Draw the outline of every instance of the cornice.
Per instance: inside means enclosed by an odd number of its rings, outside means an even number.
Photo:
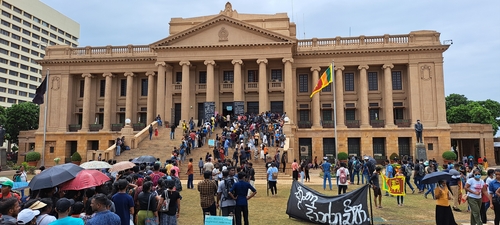
[[[362,54],[379,53],[383,53],[406,52],[423,52],[436,51],[443,52],[447,50],[449,46],[431,46],[427,47],[405,47],[386,49],[382,48],[378,49],[355,49],[335,50],[337,49],[327,50],[315,51],[311,50],[305,51],[299,51],[295,52],[295,56],[303,56],[326,55],[333,55],[356,54]]]
[[[89,58],[73,59],[75,58],[61,59],[46,59],[38,61],[38,63],[42,65],[47,64],[55,64],[76,63],[99,63],[120,62],[126,62],[151,61],[155,61],[158,59],[155,57],[148,57],[146,58],[96,58],[98,59]]]
[[[288,45],[292,45],[295,43],[289,42],[271,42],[267,43],[253,43],[243,44],[219,45],[212,45],[192,46],[162,46],[154,47],[154,49],[195,49],[200,48],[198,49],[213,48],[221,48],[242,47],[246,47],[267,46],[271,46]]]

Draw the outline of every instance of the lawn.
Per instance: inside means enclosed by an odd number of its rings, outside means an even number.
[[[425,199],[423,194],[408,194],[405,198],[405,204],[401,207],[397,206],[396,197],[389,197],[383,196],[382,201],[383,209],[373,209],[375,224],[401,224],[410,222],[410,224],[435,224],[434,220],[435,200],[429,195],[429,199]],[[282,224],[292,225],[297,224],[304,224],[304,222],[293,219],[289,219],[286,213],[287,202],[290,191],[290,185],[278,185],[278,196],[266,196],[266,185],[256,185],[258,193],[254,198],[249,200],[249,220],[252,225],[260,224],[264,225],[271,224],[275,225]],[[199,193],[196,188],[192,190],[188,189],[182,191],[183,200],[181,202],[181,212],[179,220],[179,224],[202,224],[202,213],[199,201]],[[466,212],[466,205],[461,205],[462,212],[455,212],[455,218],[459,224],[469,222],[470,214]],[[311,185],[312,188],[324,194],[331,195],[336,195],[338,190],[334,187],[334,191],[324,191],[320,185]],[[494,215],[492,210],[488,210],[488,219],[493,221]],[[359,186],[354,185],[349,187],[348,191],[353,190]]]

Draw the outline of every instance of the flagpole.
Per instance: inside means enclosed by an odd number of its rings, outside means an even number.
[[[332,60],[332,72],[331,70],[332,75],[332,79],[333,89],[332,87],[333,93],[333,99],[334,107],[333,105],[334,111],[334,129],[335,147],[334,155],[336,162],[335,160],[335,164],[336,166],[337,158],[338,147],[337,130],[337,115],[336,96],[336,80],[334,66],[334,60]]]
[[[47,123],[48,106],[48,102],[49,88],[48,90],[49,84],[49,77],[50,71],[51,70],[47,69],[46,78],[45,76],[46,82],[46,86],[45,100],[44,105],[45,103],[44,110],[44,118],[43,137],[42,156],[41,166],[44,166],[45,160],[46,141]]]

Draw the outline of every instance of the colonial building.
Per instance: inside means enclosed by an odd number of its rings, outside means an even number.
[[[287,146],[290,159],[331,156],[335,153],[333,91],[336,91],[338,150],[357,155],[372,155],[379,159],[385,159],[391,154],[414,156],[416,142],[414,124],[419,118],[424,126],[423,138],[428,158],[441,159],[442,152],[450,149],[452,143],[451,128],[446,119],[443,62],[443,53],[450,46],[441,43],[439,32],[427,30],[397,35],[296,39],[296,26],[284,12],[271,15],[240,14],[229,3],[219,14],[192,18],[171,18],[169,36],[150,45],[134,46],[75,47],[60,45],[47,48],[45,58],[40,61],[44,69],[50,69],[47,134],[45,158],[48,165],[56,157],[68,157],[74,150],[85,156],[87,150],[108,149],[117,137],[134,134],[132,129],[139,131],[159,115],[171,125],[178,125],[179,121],[193,119],[204,120],[207,111],[221,114],[256,113],[270,111],[287,114],[289,119],[284,129],[289,141]],[[462,139],[475,138],[480,144],[477,155],[493,158],[493,138],[491,129],[481,125],[476,132],[460,126],[454,131],[463,135]],[[313,97],[309,97],[320,76],[334,60],[335,82]],[[43,143],[44,106],[41,106],[40,127],[36,134],[36,143]],[[130,126],[123,127],[127,118],[131,120]],[[36,151],[42,151],[42,145],[36,145]]]

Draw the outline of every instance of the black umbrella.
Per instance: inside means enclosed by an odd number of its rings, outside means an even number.
[[[447,180],[447,181],[452,179],[452,175],[450,173],[442,171],[437,171],[439,172],[433,172],[429,174],[426,174],[422,180],[422,183],[425,184],[432,184],[436,183],[441,180]]]
[[[76,176],[83,168],[72,163],[68,163],[61,165],[57,165],[48,169],[33,177],[33,178],[29,183],[29,187],[33,190],[37,190],[54,187],[60,184],[75,178]]]
[[[153,156],[147,155],[145,156],[141,156],[132,160],[132,163],[149,163],[151,164],[156,162],[156,158]]]

